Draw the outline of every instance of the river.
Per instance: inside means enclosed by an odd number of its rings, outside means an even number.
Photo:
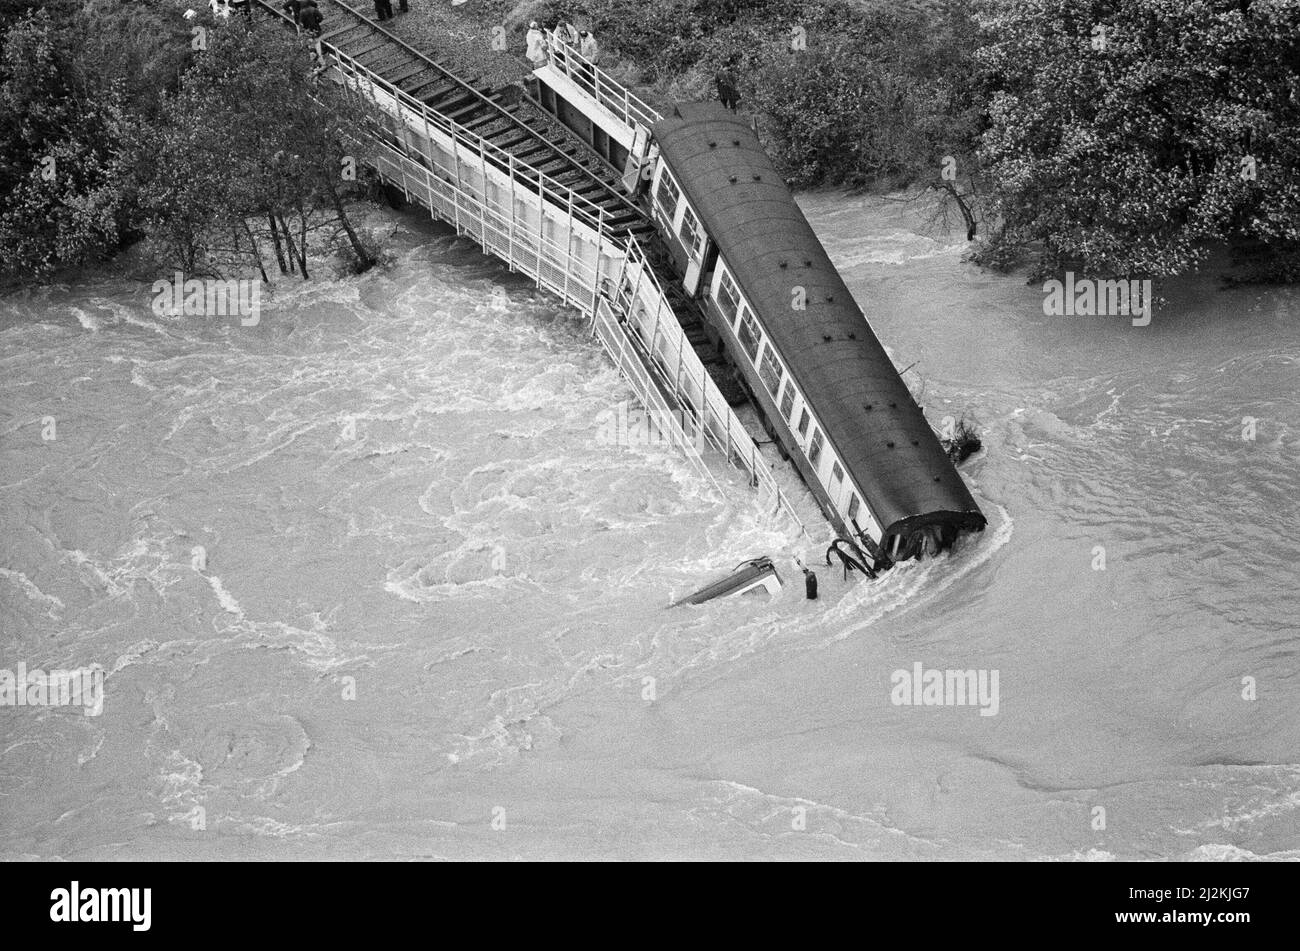
[[[1274,288],[1221,289],[1209,275],[1158,289],[1165,299],[1147,328],[1119,318],[1044,316],[1042,289],[963,263],[961,240],[927,233],[911,205],[827,192],[800,198],[828,250],[932,417],[971,415],[985,444],[961,469],[991,523],[947,557],[906,565],[869,584],[819,565],[820,599],[807,602],[790,556],[819,561],[829,532],[788,468],[779,472],[810,532],[772,513],[736,478],[715,489],[669,447],[603,443],[597,422],[631,395],[578,318],[441,228],[384,211],[393,264],[360,277],[280,284],[253,327],[234,319],[155,317],[148,286],[118,281],[9,294],[0,305],[0,668],[104,668],[101,715],[70,707],[0,707],[0,858],[804,858],[1096,860],[1300,858],[1300,518],[1300,292]],[[998,672],[998,708],[894,704],[893,672],[925,668]],[[668,611],[669,599],[762,552],[775,556],[789,583],[781,593]]]

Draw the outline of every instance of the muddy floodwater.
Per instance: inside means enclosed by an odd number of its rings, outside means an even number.
[[[262,301],[261,320],[156,317],[147,283],[60,287],[0,298],[0,668],[104,668],[103,708],[0,706],[0,858],[575,857],[1154,859],[1300,858],[1300,293],[1274,288],[1224,290],[1208,275],[1157,290],[1165,299],[1146,328],[1118,318],[1044,316],[1042,289],[962,263],[964,241],[925,233],[909,205],[823,193],[800,201],[864,310],[935,420],[970,414],[986,447],[961,468],[991,524],[948,557],[906,565],[869,584],[819,565],[830,531],[788,466],[777,467],[810,533],[773,514],[736,478],[715,489],[670,447],[608,444],[598,422],[631,396],[581,320],[442,229],[386,212],[395,264],[360,277],[282,285]],[[997,672],[998,706],[895,704],[895,672],[922,669]],[[772,554],[788,583],[782,592],[668,611],[668,601],[757,554]],[[790,560],[818,562],[821,598],[808,602]]]

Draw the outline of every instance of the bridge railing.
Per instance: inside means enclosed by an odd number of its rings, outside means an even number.
[[[602,269],[601,260],[612,261],[624,250],[600,235],[597,253],[591,261],[575,253],[572,239],[561,245],[545,236],[536,219],[524,212],[516,194],[510,192],[506,201],[495,200],[485,192],[464,187],[442,176],[415,151],[416,145],[395,133],[377,142],[376,164],[379,174],[436,215],[479,243],[485,252],[494,254],[593,319],[593,330],[643,406],[655,412],[659,431],[685,454],[698,473],[716,486],[716,478],[704,462],[699,447],[672,414],[678,408],[641,357],[634,342],[623,330],[618,297],[608,289],[632,274],[621,260]]]
[[[668,299],[640,244],[629,234],[616,243],[599,233],[597,252],[591,259],[574,253],[574,241],[553,242],[530,214],[525,214],[514,191],[496,197],[452,180],[402,132],[404,125],[380,142],[379,174],[502,260],[592,318],[592,331],[631,386],[640,404],[658,413],[658,429],[687,456],[698,472],[716,486],[716,479],[699,456],[707,444],[748,475],[751,484],[800,525],[798,517],[751,436],[702,363],[668,303]]]
[[[688,417],[668,399],[654,378],[643,354],[624,330],[626,317],[616,309],[616,302],[600,294],[592,311],[592,331],[632,388],[642,406],[651,411],[654,429],[682,451],[698,473],[716,487],[717,480],[700,455],[703,447],[694,437],[699,431],[684,424]]]
[[[493,143],[483,136],[442,115],[373,71],[327,40],[315,40],[315,47],[324,62],[328,56],[346,89],[364,92],[372,102],[380,102],[378,93],[389,98],[423,123],[426,133],[433,128],[472,146],[482,161],[488,162],[520,181],[535,182],[544,195],[558,202],[594,229],[604,229],[608,215],[605,209]],[[383,33],[423,60],[423,55],[395,37],[346,4],[339,3],[367,25]],[[254,0],[258,5],[292,26],[292,18],[265,0]],[[473,88],[443,68],[430,64],[429,69],[436,70],[477,95]]]
[[[683,415],[704,438],[732,464],[749,474],[751,484],[773,500],[777,508],[783,510],[798,524],[802,524],[789,499],[779,485],[750,433],[727,401],[701,361],[672,310],[662,286],[635,237],[628,239],[624,263],[614,295],[628,333],[645,357],[659,384],[673,395]]]
[[[612,113],[622,122],[631,128],[641,125],[647,129],[662,118],[660,114],[568,43],[552,39],[549,45],[548,55],[550,64],[564,74],[597,102]]]
[[[603,210],[473,133],[440,116],[328,43],[320,46],[341,85],[383,107],[385,96],[392,105],[385,111],[395,122],[372,129],[376,167],[381,177],[491,253],[590,317],[593,331],[643,406],[659,414],[658,430],[685,454],[696,470],[714,486],[717,480],[702,458],[696,434],[750,476],[750,483],[773,498],[777,506],[803,527],[740,418],[735,414],[693,349],[639,243],[629,234],[614,238],[605,223]],[[548,236],[548,211],[567,222],[563,244]],[[451,153],[425,146],[435,128],[451,141]],[[576,237],[573,221],[585,225],[595,241],[594,249]],[[461,161],[458,144],[478,160]]]

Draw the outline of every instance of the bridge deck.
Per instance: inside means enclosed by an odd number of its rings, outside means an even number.
[[[497,257],[590,318],[593,331],[647,409],[658,411],[660,429],[712,483],[717,480],[699,451],[700,442],[716,450],[797,523],[802,525],[753,439],[697,353],[698,342],[689,337],[640,239],[658,241],[645,215],[618,188],[546,138],[540,129],[512,110],[507,92],[472,86],[340,0],[326,0],[349,18],[319,40],[319,50],[341,88],[379,107],[384,125],[374,131],[375,167],[385,181]],[[264,0],[255,1],[283,21],[292,22]]]

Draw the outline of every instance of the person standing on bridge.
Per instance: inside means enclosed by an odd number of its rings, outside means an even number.
[[[599,60],[600,52],[598,44],[593,34],[589,31],[582,31],[581,36],[580,51],[581,55],[593,64],[598,64]]]
[[[543,31],[549,57],[554,58],[557,49],[562,55],[567,42],[567,38],[563,28],[563,24],[561,23],[556,25],[553,29]]]
[[[530,22],[529,29],[526,35],[527,48],[526,57],[535,68],[539,68],[547,62],[547,41],[545,35],[538,25],[536,20]]]
[[[377,15],[377,19],[381,22],[393,18],[394,14],[392,9],[391,0],[374,0],[374,6]]]
[[[299,12],[299,21],[304,30],[315,36],[320,36],[323,17],[317,6],[315,0],[305,0]]]

